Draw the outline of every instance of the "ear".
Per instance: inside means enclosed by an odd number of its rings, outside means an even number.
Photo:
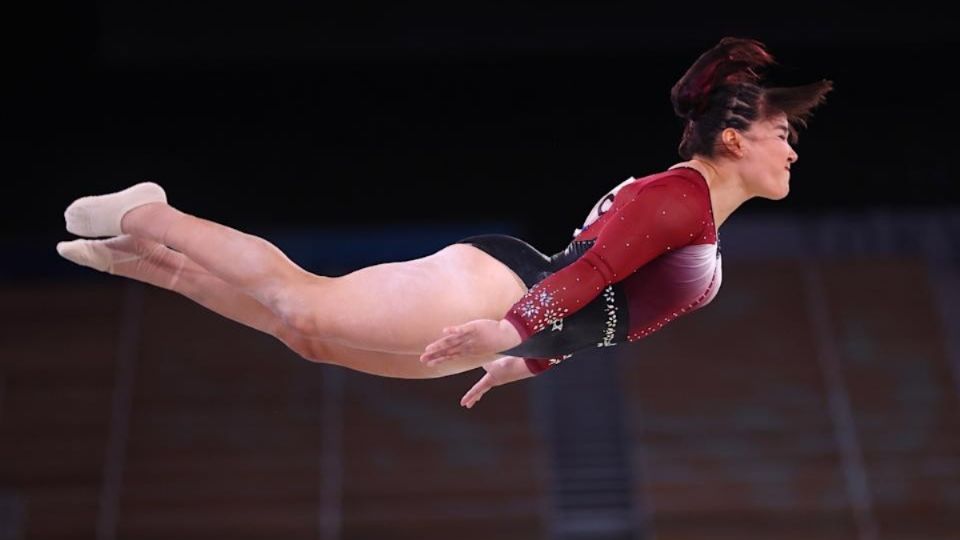
[[[743,136],[738,130],[728,127],[723,130],[720,135],[721,144],[728,153],[736,157],[743,157]]]

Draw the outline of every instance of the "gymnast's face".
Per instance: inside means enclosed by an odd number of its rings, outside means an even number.
[[[785,114],[780,114],[753,122],[747,131],[739,132],[741,140],[737,148],[741,175],[746,187],[753,195],[774,200],[784,199],[789,192],[790,167],[797,161],[798,156],[791,146],[789,140],[789,125]]]

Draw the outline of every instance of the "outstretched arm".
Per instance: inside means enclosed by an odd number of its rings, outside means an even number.
[[[693,196],[702,186],[684,178],[666,178],[647,186],[617,208],[615,217],[603,226],[591,247],[576,261],[538,283],[516,302],[502,320],[476,320],[444,331],[444,336],[427,347],[421,359],[429,364],[448,361],[467,354],[491,354],[506,351],[558,321],[571,316],[594,300],[604,288],[625,278],[658,256],[689,244],[700,236],[706,225],[705,214],[709,212],[709,199],[705,196]]]

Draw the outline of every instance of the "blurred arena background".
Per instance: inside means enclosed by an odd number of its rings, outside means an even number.
[[[10,13],[3,127],[6,201],[0,223],[0,539],[282,538],[287,539],[695,539],[944,540],[960,538],[960,195],[956,170],[957,86],[948,82],[958,58],[957,18],[918,3],[896,7],[798,3],[645,5],[639,3],[533,2],[342,4],[278,2],[131,3],[112,1],[19,5]],[[682,126],[670,108],[669,89],[698,55],[727,34],[764,40],[781,63],[771,79],[788,85],[832,78],[837,87],[801,136],[790,196],[782,202],[751,201],[721,228],[725,280],[712,306],[639,343],[578,357],[537,378],[495,389],[472,411],[457,404],[480,372],[424,382],[384,379],[301,360],[277,342],[161,290],[84,270],[56,257],[54,244],[67,238],[61,211],[76,196],[115,190],[148,178],[164,185],[174,206],[268,238],[313,272],[337,275],[368,264],[422,256],[471,233],[504,232],[523,237],[545,252],[560,251],[597,199],[625,178],[658,171],[674,163]]]

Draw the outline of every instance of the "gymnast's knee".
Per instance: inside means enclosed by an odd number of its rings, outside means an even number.
[[[290,330],[305,338],[316,339],[335,340],[341,336],[342,332],[335,316],[336,311],[326,306],[319,300],[318,295],[311,287],[291,287],[286,291],[276,296],[271,303],[274,312]]]
[[[318,339],[329,337],[322,327],[322,322],[313,308],[309,306],[305,306],[296,301],[278,303],[275,307],[275,311],[286,326],[296,333],[307,338]]]
[[[328,364],[339,365],[334,359],[334,355],[328,349],[323,341],[315,339],[309,339],[284,324],[280,324],[272,329],[270,333],[303,359],[315,363],[324,363]]]

